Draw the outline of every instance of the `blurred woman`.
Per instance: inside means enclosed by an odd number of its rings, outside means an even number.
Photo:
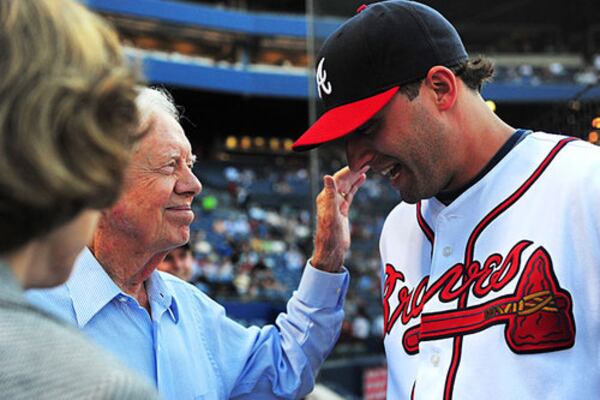
[[[70,328],[28,304],[23,297],[23,288],[48,287],[63,283],[69,276],[74,259],[90,238],[101,209],[111,205],[118,197],[131,146],[135,143],[137,123],[135,77],[126,64],[116,34],[100,19],[75,2],[67,0],[1,0],[0,6],[0,197],[0,397],[14,399],[50,398],[143,399],[156,397],[153,389]]]

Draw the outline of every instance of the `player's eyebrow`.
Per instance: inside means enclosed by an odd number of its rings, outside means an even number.
[[[370,135],[374,133],[377,129],[379,126],[381,121],[381,117],[377,116],[374,116],[354,131],[354,134],[365,135]]]

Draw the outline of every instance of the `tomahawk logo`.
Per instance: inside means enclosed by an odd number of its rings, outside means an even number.
[[[317,67],[316,76],[316,80],[318,91],[319,98],[323,99],[322,98],[322,91],[327,95],[331,94],[332,90],[332,85],[327,79],[327,73],[323,67],[325,59],[324,56],[320,61]]]
[[[397,292],[398,304],[394,311],[390,310],[390,299],[396,288],[405,281],[404,274],[387,263],[384,290],[384,307],[385,331],[388,335],[398,319],[405,325],[413,319],[420,318],[420,323],[406,330],[403,336],[403,347],[408,354],[418,354],[420,342],[460,336],[477,333],[493,325],[505,324],[505,338],[510,349],[517,354],[554,351],[572,347],[575,340],[575,326],[572,311],[572,302],[570,293],[560,287],[554,272],[551,257],[541,245],[532,254],[526,263],[513,294],[497,297],[478,305],[434,313],[422,313],[425,304],[436,294],[441,302],[453,301],[468,293],[480,298],[491,297],[490,293],[500,291],[519,274],[522,252],[531,245],[531,241],[521,241],[514,246],[504,258],[498,254],[491,255],[482,263],[475,261],[467,268],[457,263],[435,282],[428,286],[430,277],[426,277],[412,290],[403,285]]]

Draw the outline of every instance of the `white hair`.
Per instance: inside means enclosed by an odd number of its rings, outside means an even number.
[[[138,90],[138,95],[136,99],[136,106],[137,106],[140,118],[140,126],[147,127],[156,112],[165,112],[174,119],[179,122],[180,116],[171,94],[166,89],[153,87],[140,87]]]

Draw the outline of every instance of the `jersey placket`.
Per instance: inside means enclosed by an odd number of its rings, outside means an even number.
[[[415,389],[415,398],[438,399],[443,398],[444,386],[452,358],[454,341],[452,337],[428,341],[420,341],[419,346],[419,370],[417,374]],[[433,233],[432,254],[428,288],[453,266],[462,262],[464,244],[455,241],[462,236],[455,231],[462,230],[458,226],[460,219],[451,209],[443,208],[435,215],[429,215],[427,219],[431,221],[431,217],[435,218]],[[458,300],[446,303],[440,302],[437,292],[424,306],[422,313],[427,314],[457,308]]]

